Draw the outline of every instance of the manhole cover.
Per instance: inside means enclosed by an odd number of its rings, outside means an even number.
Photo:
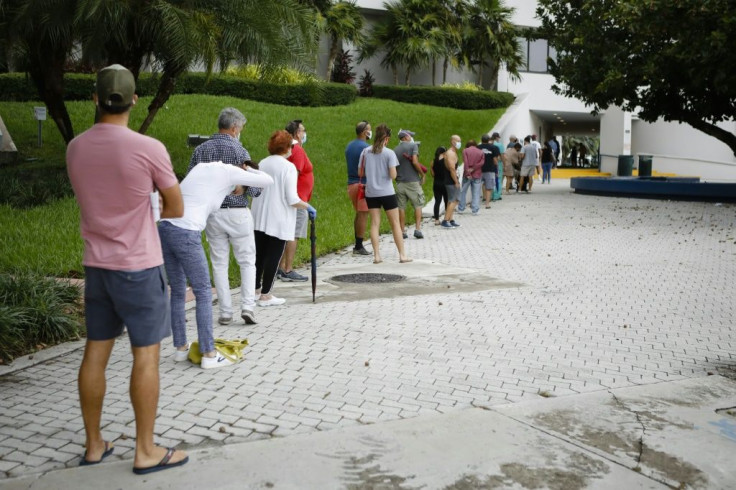
[[[349,283],[358,283],[362,284],[381,283],[398,282],[407,278],[401,275],[395,274],[371,273],[355,273],[353,274],[345,274],[331,277],[331,279],[338,282]]]

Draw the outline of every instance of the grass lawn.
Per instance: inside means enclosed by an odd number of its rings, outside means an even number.
[[[353,210],[345,194],[346,182],[345,145],[355,137],[354,128],[359,120],[367,119],[374,127],[383,121],[393,129],[392,147],[399,143],[395,136],[402,127],[417,132],[415,139],[421,141],[420,162],[429,167],[435,149],[439,144],[448,145],[451,134],[459,134],[463,140],[478,139],[482,133],[489,131],[505,109],[468,111],[400,103],[381,99],[361,98],[347,106],[309,108],[281,106],[228,97],[200,95],[177,95],[159,112],[147,134],[162,141],[168,149],[176,172],[181,178],[186,171],[192,150],[186,146],[187,134],[210,134],[216,131],[217,116],[223,107],[235,106],[245,114],[248,122],[240,140],[256,161],[267,156],[266,144],[271,133],[293,119],[303,119],[308,135],[305,149],[315,168],[315,188],[311,202],[318,211],[317,228],[319,255],[343,248],[353,241]],[[76,276],[81,270],[82,243],[78,231],[78,211],[74,198],[64,198],[29,209],[19,209],[0,204],[0,271],[27,270],[55,276]],[[65,147],[53,122],[49,120],[43,124],[43,148],[37,148],[37,123],[32,117],[32,107],[40,103],[0,102],[0,113],[21,154],[21,162],[12,169],[0,169],[0,179],[18,167],[63,168]],[[67,102],[68,107],[77,135],[93,124],[94,108],[92,102]],[[136,129],[143,120],[150,98],[142,98],[133,111],[131,127]],[[308,240],[303,240],[298,249],[297,262],[305,262],[309,256]],[[238,283],[236,266],[231,262],[231,282]],[[425,183],[425,197],[431,198],[431,178]],[[384,232],[389,229],[384,218]],[[109,189],[114,198],[115,189]]]

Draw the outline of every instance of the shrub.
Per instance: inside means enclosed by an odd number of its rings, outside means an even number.
[[[175,92],[179,94],[202,94],[231,96],[282,105],[297,106],[331,106],[348,104],[354,101],[357,94],[355,87],[349,85],[311,81],[297,84],[289,84],[250,80],[231,75],[213,75],[208,77],[205,73],[188,73],[178,79]],[[0,100],[11,101],[29,101],[38,100],[37,92],[30,79],[21,73],[0,74]],[[95,75],[91,74],[65,74],[65,100],[89,100],[94,90]],[[140,96],[151,96],[155,94],[158,86],[159,76],[155,74],[143,73],[138,80],[136,93]]]
[[[373,85],[374,97],[389,99],[401,102],[447,107],[458,109],[490,109],[507,107],[513,102],[514,98],[512,94],[504,92],[480,91],[474,91],[462,89],[445,87],[433,87],[421,86],[417,87]]]
[[[336,57],[331,75],[331,81],[337,83],[352,84],[355,78],[355,72],[352,71],[352,66],[353,56],[346,50],[341,50]]]
[[[305,73],[295,69],[287,67],[277,67],[269,68],[260,64],[249,64],[228,68],[225,74],[247,80],[258,81],[280,84],[290,84],[311,83],[319,81],[314,75],[309,73]]]
[[[464,80],[463,82],[457,83],[450,83],[448,82],[441,85],[442,88],[452,88],[464,90],[475,91],[480,91],[484,90],[482,87],[468,80]]]
[[[0,275],[0,332],[0,363],[9,363],[15,357],[58,343],[78,338],[83,330],[81,322],[82,312],[80,287],[67,281],[59,281],[34,274],[20,272],[12,274],[4,273]]]
[[[365,97],[371,97],[374,93],[373,86],[375,82],[375,79],[373,75],[369,70],[365,69],[364,74],[360,77],[359,82],[359,95]]]

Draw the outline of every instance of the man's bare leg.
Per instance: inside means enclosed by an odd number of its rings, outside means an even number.
[[[355,237],[365,239],[365,234],[367,226],[368,219],[369,213],[365,211],[357,211],[354,221],[354,227]]]
[[[159,397],[159,367],[160,343],[151,346],[141,347],[132,347],[133,357],[133,365],[130,384],[130,395],[135,414],[136,426],[136,444],[134,462],[134,468],[145,468],[157,465],[163,459],[167,452],[166,448],[154,445],[153,438],[153,433]],[[187,457],[185,452],[177,450],[171,458],[169,464],[177,463]]]
[[[398,215],[400,227],[402,231],[402,234],[405,229],[406,223],[406,219],[405,210],[403,209],[399,209],[398,211]]]
[[[454,213],[455,208],[457,207],[458,201],[452,201],[448,203],[445,213],[445,220],[449,222],[453,219]]]
[[[101,433],[100,426],[103,402],[106,390],[106,379],[105,372],[114,343],[114,339],[100,341],[89,340],[86,342],[84,354],[78,376],[78,385],[81,409],[86,436],[86,460],[91,462],[99,461],[106,449]]]
[[[422,219],[422,209],[420,208],[415,208],[415,228],[417,231],[421,231]]]
[[[298,240],[292,240],[286,242],[283,254],[281,259],[280,266],[281,270],[285,273],[291,272],[295,255],[297,250]]]

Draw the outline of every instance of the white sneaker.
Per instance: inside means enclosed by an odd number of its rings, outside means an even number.
[[[183,350],[180,350],[176,349],[174,355],[174,361],[177,362],[183,362],[188,360],[189,346],[190,345],[187,345],[187,349],[182,351]]]
[[[254,311],[246,310],[245,309],[241,311],[241,317],[245,322],[247,324],[252,325],[257,323],[255,319]]]
[[[233,364],[233,362],[218,352],[217,351],[215,356],[210,358],[202,356],[201,367],[203,369],[211,369],[228,366]]]
[[[276,298],[278,297],[272,295],[270,299],[264,300],[259,299],[257,303],[257,305],[262,307],[271,306],[276,306],[284,304],[286,300],[282,298]]]

